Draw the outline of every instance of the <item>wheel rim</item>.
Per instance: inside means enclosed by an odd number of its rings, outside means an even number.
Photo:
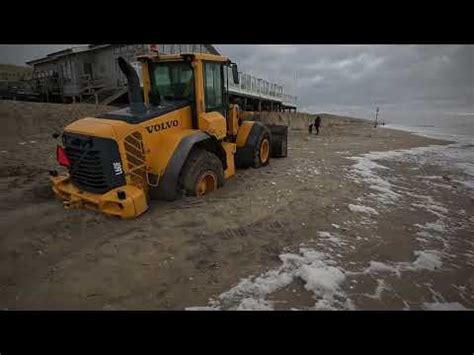
[[[270,146],[268,139],[265,138],[262,142],[261,144],[260,151],[260,159],[262,163],[266,163],[268,159],[269,156]]]
[[[196,187],[196,195],[199,197],[204,195],[210,192],[215,190],[217,185],[217,179],[215,174],[211,172],[205,172],[198,181]]]

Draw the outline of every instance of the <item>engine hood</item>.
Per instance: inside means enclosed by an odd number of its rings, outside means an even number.
[[[116,133],[115,126],[120,126],[121,125],[125,126],[128,125],[124,122],[115,122],[103,119],[99,119],[94,117],[86,117],[73,122],[65,127],[64,131],[78,134],[87,135],[106,138],[111,138],[116,137]]]
[[[129,107],[122,109],[101,114],[97,117],[112,120],[117,120],[126,122],[130,124],[138,124],[143,122],[163,115],[187,106],[191,105],[190,101],[184,100],[182,101],[164,101],[158,106],[148,105],[145,112],[141,113],[132,112]]]

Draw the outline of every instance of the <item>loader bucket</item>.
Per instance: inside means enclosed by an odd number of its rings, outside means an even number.
[[[284,125],[265,125],[270,130],[271,134],[271,157],[287,157],[287,144],[288,130],[288,126]]]

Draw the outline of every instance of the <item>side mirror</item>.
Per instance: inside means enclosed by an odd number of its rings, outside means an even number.
[[[233,80],[236,85],[239,85],[239,76],[237,64],[233,63],[232,66],[232,70]]]

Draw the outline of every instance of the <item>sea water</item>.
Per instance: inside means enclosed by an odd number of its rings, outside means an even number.
[[[384,127],[408,131],[418,135],[431,138],[447,140],[453,142],[441,149],[432,150],[430,158],[432,161],[450,169],[454,173],[459,172],[462,184],[474,190],[474,113],[466,112],[445,112],[441,113],[433,112],[418,112],[409,114],[391,114],[388,118],[381,117],[379,122],[385,122]]]

